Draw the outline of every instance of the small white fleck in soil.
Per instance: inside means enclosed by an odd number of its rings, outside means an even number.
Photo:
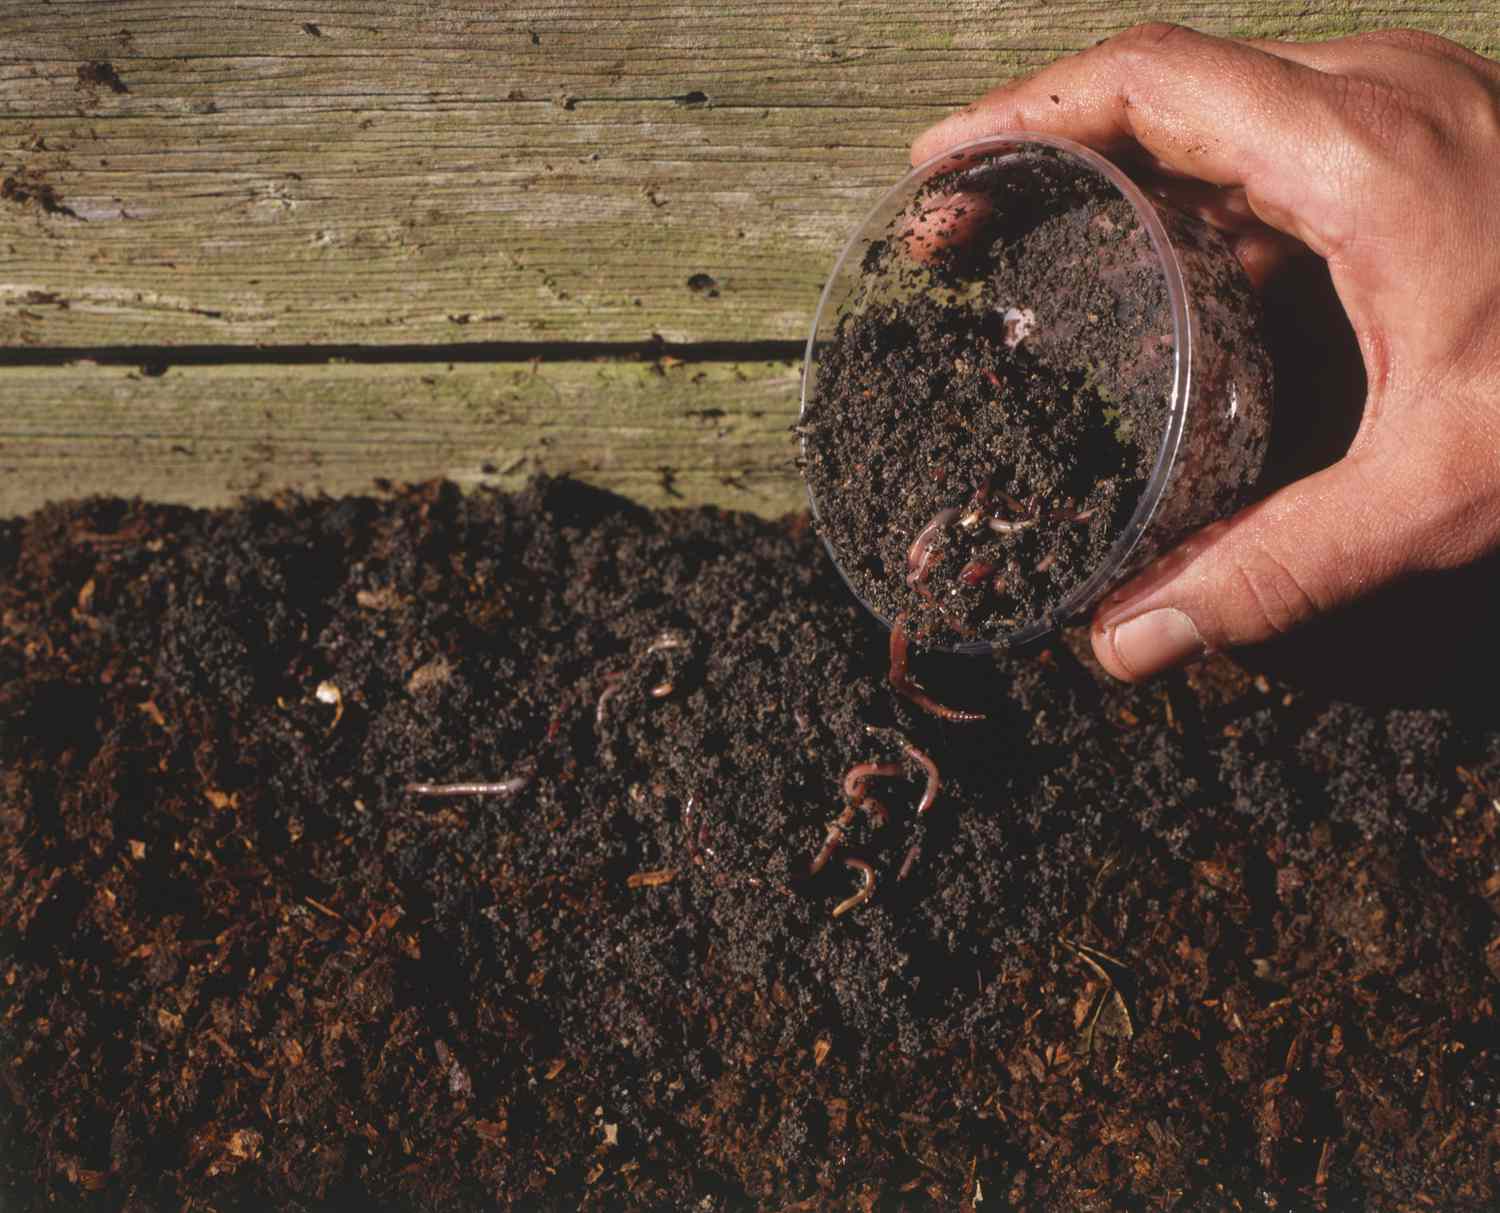
[[[1004,341],[1007,348],[1013,350],[1033,331],[1036,323],[1035,312],[1029,308],[1008,307],[1003,314]]]

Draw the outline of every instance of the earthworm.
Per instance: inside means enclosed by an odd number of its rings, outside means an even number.
[[[936,799],[941,786],[938,766],[927,754],[908,741],[902,739],[903,748],[909,756],[922,766],[927,776],[927,784],[917,808],[918,816],[925,814],[932,806]]]
[[[920,846],[914,843],[908,850],[897,876],[898,881],[904,880],[908,875],[920,853]]]
[[[814,858],[809,869],[809,876],[816,875],[827,863],[841,841],[848,826],[852,824],[854,816],[854,807],[850,805],[845,807],[838,818],[827,825],[827,834],[823,846]]]
[[[982,519],[984,508],[987,504],[991,490],[991,479],[987,476],[976,489],[967,505],[963,514],[958,520],[958,524],[966,530],[975,530]]]
[[[930,602],[934,599],[924,584],[932,557],[931,546],[943,529],[953,522],[959,515],[957,508],[950,508],[939,512],[917,535],[908,550],[906,585]]]
[[[602,725],[604,720],[606,704],[618,691],[620,683],[624,677],[623,672],[616,671],[605,674],[604,679],[604,689],[597,700],[596,709],[596,725]]]
[[[873,820],[875,829],[883,828],[889,821],[889,813],[884,804],[875,798],[867,795],[861,798],[857,803],[856,807],[865,811]]]
[[[448,784],[414,782],[406,784],[406,790],[417,795],[433,797],[455,797],[488,795],[511,796],[525,788],[530,782],[530,776],[515,776],[508,779],[496,782],[460,782]]]
[[[1036,526],[1039,520],[1035,517],[1026,517],[1018,519],[1011,519],[992,517],[987,520],[987,524],[991,530],[998,534],[1017,534]]]
[[[688,644],[687,640],[679,633],[668,631],[664,631],[657,636],[646,650],[647,655],[654,654],[662,651],[686,648]]]
[[[846,866],[863,874],[863,882],[859,890],[836,906],[832,912],[832,917],[836,918],[870,899],[873,894],[875,886],[875,877],[873,867],[865,860],[847,857],[844,861]]]
[[[950,707],[934,700],[911,677],[908,671],[908,639],[906,631],[906,615],[899,615],[891,628],[889,649],[890,663],[888,681],[893,689],[927,712],[943,719],[960,722],[974,722],[984,720],[985,715]]]
[[[971,561],[963,567],[959,574],[959,580],[964,584],[970,586],[976,586],[982,583],[994,570],[994,564],[976,559]]]
[[[894,777],[902,774],[902,769],[898,764],[869,761],[855,765],[845,775],[843,786],[846,796],[856,804],[865,798],[863,786],[868,779],[876,777]]]

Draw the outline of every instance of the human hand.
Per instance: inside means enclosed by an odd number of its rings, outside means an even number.
[[[1500,549],[1500,244],[1493,231],[1500,160],[1500,67],[1437,36],[1394,30],[1314,44],[1228,41],[1171,25],[1142,25],[986,95],[918,137],[911,158],[917,164],[966,141],[1007,130],[1047,132],[1075,139],[1137,171],[1137,178],[1222,230],[1254,283],[1264,283],[1288,257],[1310,252],[1324,259],[1363,358],[1367,388],[1362,419],[1349,449],[1338,461],[1192,537],[1099,605],[1091,632],[1095,654],[1111,675],[1134,681],[1210,651],[1266,640],[1412,575],[1460,568]]]

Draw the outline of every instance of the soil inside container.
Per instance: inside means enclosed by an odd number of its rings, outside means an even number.
[[[1500,954],[1500,714],[1491,695],[1394,707],[1346,702],[1218,658],[1143,688],[1104,679],[1073,630],[1043,653],[990,664],[953,660],[989,719],[957,730],[914,709],[885,685],[886,635],[850,597],[803,517],[778,523],[708,510],[651,513],[574,484],[541,481],[515,498],[427,485],[380,500],[281,500],[210,513],[98,500],[0,524],[0,1203],[9,1211],[655,1209],[1494,1209]],[[822,872],[807,876],[858,763],[883,767],[858,784],[889,816],[862,808]],[[450,800],[410,794],[411,780],[507,779],[506,795]],[[913,749],[940,769],[936,801],[920,813],[929,776]],[[874,894],[835,918],[864,881],[867,863]]]
[[[920,643],[951,645],[997,640],[1051,614],[1101,564],[1140,500],[1161,446],[1172,390],[1172,326],[1164,273],[1129,202],[1091,168],[1060,154],[1040,152],[1010,157],[1004,178],[987,183],[970,167],[929,180],[914,208],[926,217],[871,247],[863,262],[863,294],[824,343],[802,422],[804,470],[823,532],[856,592],[888,621],[906,617],[908,632]],[[966,233],[951,242],[938,235],[945,223]]]

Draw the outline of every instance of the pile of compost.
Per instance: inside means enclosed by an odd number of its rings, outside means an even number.
[[[9,1210],[636,1209],[1493,1209],[1500,1200],[1496,996],[1500,957],[1500,711],[1357,701],[1218,659],[1140,689],[1110,684],[1075,633],[1024,659],[917,663],[931,692],[987,716],[961,725],[926,716],[887,686],[887,635],[854,603],[804,518],[777,523],[707,510],[651,513],[573,483],[540,481],[513,498],[428,485],[369,500],[278,499],[215,513],[96,500],[0,524],[0,1200]],[[411,783],[492,781],[492,794],[444,799]],[[817,873],[808,874],[849,798],[864,804]]]

